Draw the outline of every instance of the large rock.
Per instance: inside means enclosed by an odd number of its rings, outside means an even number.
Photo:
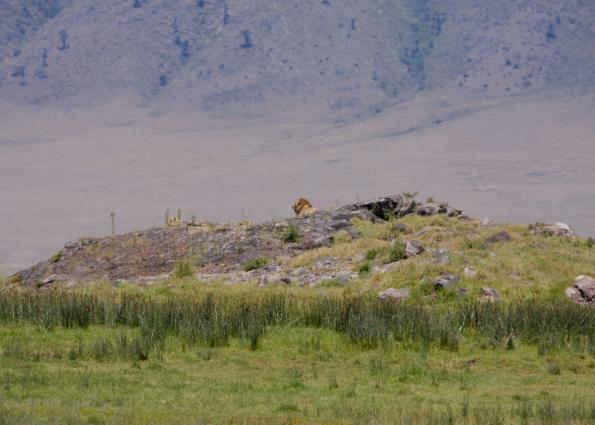
[[[581,304],[585,304],[595,306],[595,279],[589,276],[581,275],[576,278],[573,286],[566,289],[565,293],[568,298],[574,302]]]
[[[385,197],[377,198],[371,201],[361,202],[354,205],[358,210],[366,210],[371,212],[375,217],[386,220],[392,217],[396,217],[400,216],[401,209],[405,206],[406,199],[401,195],[394,195]]]
[[[449,289],[459,282],[460,280],[460,276],[447,273],[443,273],[441,276],[434,281],[434,285],[436,289]]]
[[[420,254],[424,252],[424,248],[421,243],[421,242],[414,240],[407,240],[405,244],[405,248],[406,256],[408,257],[412,257]]]
[[[486,238],[485,242],[489,244],[494,244],[494,243],[511,241],[512,239],[511,235],[506,231],[502,231],[492,235],[487,238]]]

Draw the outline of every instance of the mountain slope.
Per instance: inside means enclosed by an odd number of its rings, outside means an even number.
[[[141,0],[119,1],[7,0],[0,9],[0,100],[24,104],[94,105],[130,93],[148,102],[169,105],[191,105],[197,109],[213,111],[268,111],[280,107],[292,108],[300,104],[315,104],[340,114],[354,115],[380,113],[386,105],[403,101],[419,93],[436,90],[456,90],[468,96],[496,97],[537,92],[544,89],[593,87],[595,50],[595,3],[582,0],[540,0],[481,2],[466,0],[372,0],[364,3],[353,0],[310,0],[298,2],[244,2],[237,0]]]

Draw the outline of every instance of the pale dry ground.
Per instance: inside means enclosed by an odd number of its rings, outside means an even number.
[[[181,112],[158,116],[127,112],[126,105],[113,106],[110,114],[23,110],[0,106],[0,267],[6,272],[21,268],[49,256],[67,241],[82,236],[109,234],[111,210],[117,213],[117,231],[122,232],[161,223],[165,208],[219,221],[247,218],[256,220],[287,216],[294,198],[307,195],[317,206],[325,207],[396,192],[416,190],[449,202],[474,216],[514,222],[563,221],[575,226],[583,236],[595,235],[595,119],[595,96],[585,95],[574,98],[546,97],[471,104],[464,107],[434,99],[406,103],[365,122],[337,125],[323,125],[305,115],[271,119],[233,120],[237,125],[226,124],[231,120],[193,118]]]

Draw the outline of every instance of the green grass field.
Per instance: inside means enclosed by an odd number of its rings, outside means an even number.
[[[248,342],[233,338],[226,346],[214,348],[202,345],[189,345],[180,338],[168,337],[163,347],[144,361],[120,358],[101,344],[135,333],[127,329],[91,328],[47,331],[33,326],[13,326],[1,327],[0,340],[3,347],[0,394],[2,424],[25,423],[114,423],[119,424],[178,423],[182,424],[233,423],[263,423],[445,424],[450,423],[492,424],[518,423],[555,424],[593,423],[595,417],[595,359],[592,353],[563,350],[542,355],[535,346],[517,343],[514,349],[484,347],[472,338],[465,338],[456,352],[433,348],[425,349],[392,344],[374,349],[361,349],[333,331],[301,327],[272,327],[254,351]]]
[[[355,240],[339,237],[333,245],[287,260],[289,267],[302,267],[324,257],[349,258],[363,254],[371,269],[388,261],[391,238],[418,238],[428,250],[386,273],[360,273],[359,279],[344,286],[332,281],[312,288],[283,287],[257,288],[256,283],[237,286],[205,283],[182,277],[146,289],[126,285],[116,288],[100,283],[76,290],[24,290],[6,281],[0,287],[0,424],[501,424],[595,424],[595,309],[576,306],[565,299],[563,291],[579,274],[595,274],[595,248],[585,240],[534,236],[525,226],[505,225],[488,227],[444,217],[408,217],[400,221],[408,226],[406,233],[394,231],[394,221],[379,224],[357,223],[362,236]],[[464,267],[476,268],[478,275],[460,282],[469,292],[458,298],[453,290],[434,294],[430,280],[443,272],[461,274]],[[387,287],[410,287],[412,298],[402,303],[378,300],[377,292]],[[495,287],[503,297],[499,304],[476,301],[480,287]],[[505,229],[513,240],[487,245],[485,238]],[[450,263],[437,263],[431,249],[447,249]]]

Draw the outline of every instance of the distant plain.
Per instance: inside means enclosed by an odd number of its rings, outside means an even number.
[[[232,121],[195,115],[181,108],[168,111],[130,108],[124,102],[78,113],[67,109],[0,106],[0,267],[4,273],[20,269],[48,257],[67,241],[80,237],[104,235],[110,233],[110,211],[115,211],[117,233],[161,224],[166,208],[214,221],[263,220],[288,216],[294,197],[307,196],[319,207],[337,206],[365,198],[406,191],[420,191],[421,195],[447,201],[472,216],[512,222],[563,221],[575,227],[583,237],[595,235],[595,199],[592,186],[595,181],[592,148],[595,141],[594,94],[571,96],[567,94],[457,103],[456,97],[448,94],[427,96],[387,108],[383,113],[369,119],[332,124],[316,118],[315,111],[273,116],[236,119]]]

